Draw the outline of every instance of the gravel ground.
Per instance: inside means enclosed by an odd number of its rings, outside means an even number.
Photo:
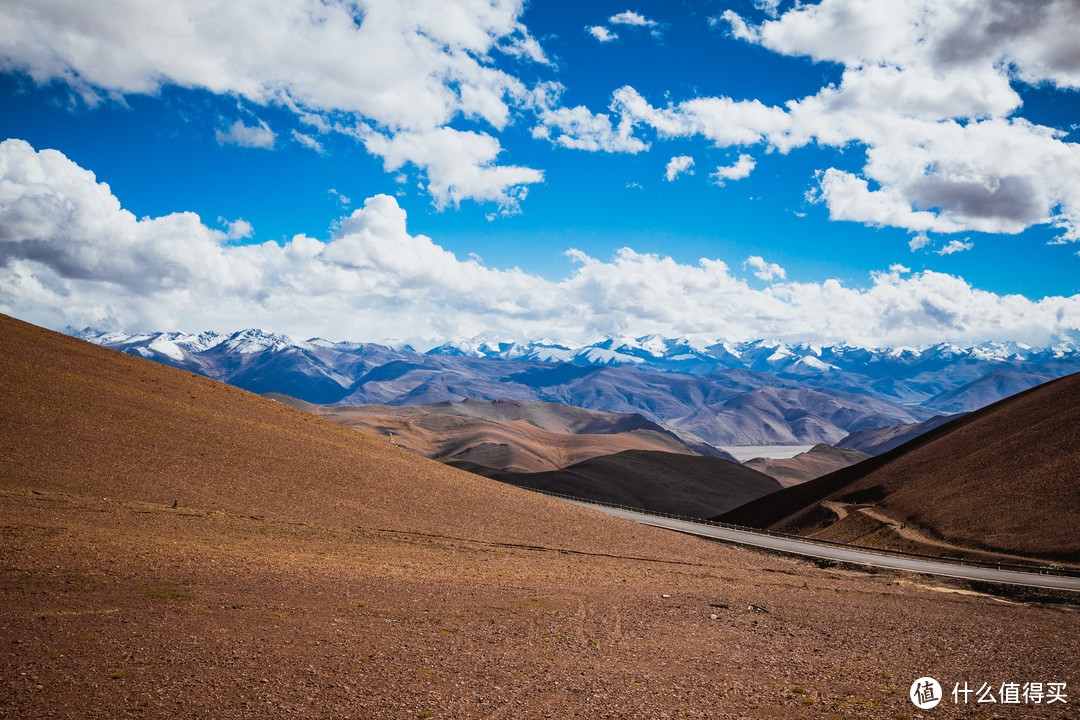
[[[852,718],[977,717],[974,708],[947,702],[922,715],[906,697],[912,680],[930,674],[951,692],[953,683],[1062,682],[1079,689],[1080,615],[1072,605],[1016,604],[903,576],[830,570],[657,531],[660,546],[689,549],[689,560],[578,551],[572,540],[546,548],[368,528],[302,524],[132,502],[13,492],[2,496],[3,570],[0,576],[0,624],[5,630],[0,717],[383,718]],[[1072,698],[1068,705],[991,706],[981,717],[1076,717]]]

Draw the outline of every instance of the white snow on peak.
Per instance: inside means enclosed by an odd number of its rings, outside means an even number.
[[[767,358],[767,362],[773,363],[777,363],[793,356],[793,353],[782,343],[776,346],[775,351]]]
[[[241,354],[249,354],[270,351],[279,351],[292,347],[303,349],[313,349],[309,343],[302,341],[296,341],[284,334],[268,333],[255,329],[250,329],[236,333],[225,341],[226,347]]]
[[[796,361],[795,365],[802,364],[812,369],[825,372],[838,369],[837,367],[831,364],[827,363],[812,355],[808,355],[800,358]]]
[[[637,347],[656,357],[662,357],[665,353],[669,344],[663,337],[653,334],[636,339],[635,343]]]
[[[909,346],[896,346],[888,349],[885,353],[886,356],[892,358],[898,358],[908,356],[919,355],[919,349]]]
[[[176,343],[164,335],[160,335],[150,342],[145,348],[159,354],[164,355],[174,360],[181,361],[185,359],[185,353]]]
[[[176,337],[170,337],[169,339],[178,346],[190,352],[201,352],[216,346],[227,339],[228,336],[212,331],[206,331],[195,335],[180,333],[175,333]]]
[[[574,358],[574,351],[567,348],[557,347],[545,347],[541,346],[533,350],[528,356],[529,358],[544,362],[567,362]]]
[[[609,350],[600,348],[585,348],[578,352],[575,356],[593,364],[641,364],[645,362],[643,359]]]

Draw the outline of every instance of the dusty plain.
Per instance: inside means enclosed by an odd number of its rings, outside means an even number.
[[[846,718],[1075,717],[1080,695],[1080,615],[1075,604],[1028,596],[1021,603],[928,578],[827,568],[636,525],[449,468],[250,393],[4,319],[0,323],[0,624],[0,717],[11,718]],[[956,706],[950,698],[931,711],[920,711],[907,699],[910,683],[924,674],[937,678],[949,693],[954,683],[1067,682],[1067,704]]]

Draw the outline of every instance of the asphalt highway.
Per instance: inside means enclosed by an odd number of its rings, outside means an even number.
[[[844,547],[825,545],[807,541],[709,525],[679,519],[663,517],[579,501],[567,500],[576,504],[644,524],[719,540],[760,547],[810,557],[925,574],[1060,590],[1080,591],[1080,577],[1069,577],[1031,572],[963,565],[881,554]]]

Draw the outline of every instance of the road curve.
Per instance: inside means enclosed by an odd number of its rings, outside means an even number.
[[[800,540],[658,516],[574,500],[566,501],[644,524],[719,540],[766,548],[783,552],[817,558],[925,574],[1059,590],[1080,591],[1080,577],[1069,577],[964,565],[880,554]]]

